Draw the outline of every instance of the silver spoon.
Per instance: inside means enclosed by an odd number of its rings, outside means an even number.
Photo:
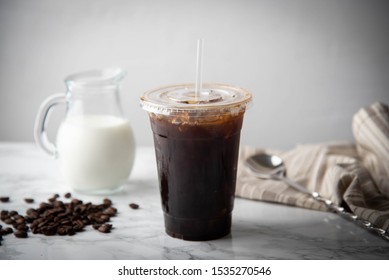
[[[274,155],[270,155],[263,153],[259,154],[256,154],[250,157],[246,160],[246,164],[249,169],[258,177],[262,179],[267,179],[280,180],[301,192],[311,194],[308,190],[296,182],[290,179],[285,176],[286,170],[283,160],[279,157]]]
[[[311,192],[301,185],[294,181],[286,177],[286,168],[283,161],[280,157],[264,153],[261,153],[248,157],[245,162],[246,167],[257,177],[263,179],[270,179],[284,181],[286,184],[299,191],[310,195],[317,201],[325,205],[329,211],[335,212],[341,216],[350,220],[366,229],[374,232],[387,241],[389,241],[389,234],[384,229],[373,226],[369,221],[359,218],[358,216],[346,211],[343,207],[339,207],[330,200],[322,198],[318,192]]]

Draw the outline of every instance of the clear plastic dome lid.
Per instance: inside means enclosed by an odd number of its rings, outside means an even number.
[[[141,107],[145,110],[152,113],[166,115],[178,115],[182,114],[195,115],[216,115],[228,113],[233,114],[237,114],[245,109],[252,99],[251,93],[244,89],[233,86],[221,84],[203,84],[200,94],[195,94],[195,84],[180,84],[163,87],[145,92],[141,97]]]

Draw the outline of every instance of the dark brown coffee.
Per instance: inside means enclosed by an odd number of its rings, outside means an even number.
[[[219,238],[230,233],[231,227],[231,217],[233,209],[240,136],[244,111],[235,116],[231,115],[218,116],[207,120],[201,120],[182,122],[168,116],[149,115],[154,137],[160,189],[165,222],[166,233],[174,237],[186,240],[209,240]]]

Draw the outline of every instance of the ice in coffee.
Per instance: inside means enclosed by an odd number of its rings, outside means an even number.
[[[174,85],[146,92],[141,98],[141,105],[149,114],[154,140],[159,180],[159,184],[166,231],[170,236],[186,240],[208,240],[220,238],[230,233],[235,189],[240,137],[244,113],[252,98],[251,94],[246,90],[231,86],[219,84],[204,84],[201,93],[195,94],[194,85]]]

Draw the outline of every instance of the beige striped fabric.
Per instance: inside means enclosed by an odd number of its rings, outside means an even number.
[[[301,145],[289,151],[279,151],[265,150],[252,147],[242,147],[239,160],[236,193],[236,197],[280,203],[312,209],[325,211],[326,207],[313,199],[310,195],[299,192],[289,187],[284,183],[279,181],[258,179],[244,166],[244,162],[249,156],[262,151],[280,156],[285,162],[288,177],[298,182],[311,192],[315,191],[351,212],[372,223],[376,226],[389,231],[389,107],[382,103],[376,103],[368,107],[363,108],[355,114],[352,125],[355,143],[327,143],[311,145]]]

